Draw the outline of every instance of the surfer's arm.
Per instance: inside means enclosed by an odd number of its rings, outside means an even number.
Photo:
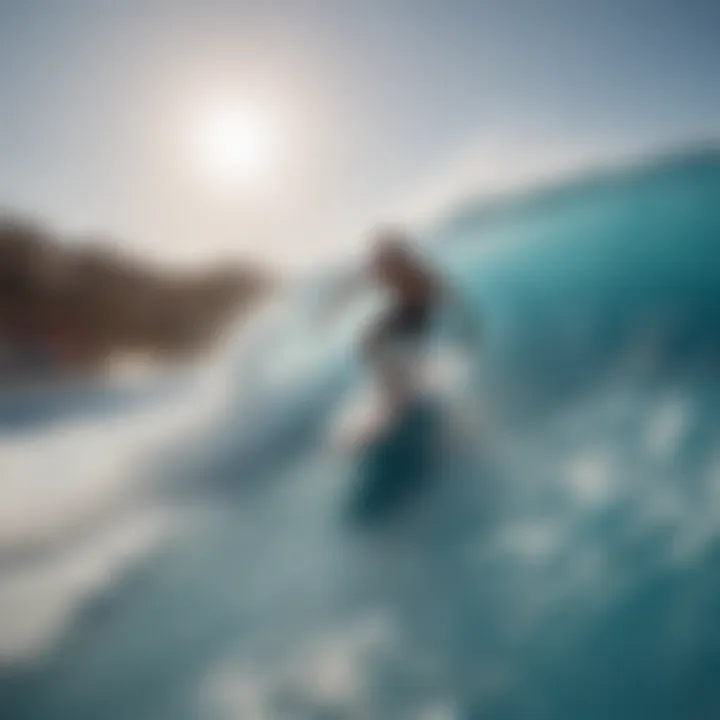
[[[369,278],[364,271],[355,271],[335,281],[332,286],[322,293],[319,304],[318,318],[324,323],[331,321],[349,305],[360,297],[370,286]]]

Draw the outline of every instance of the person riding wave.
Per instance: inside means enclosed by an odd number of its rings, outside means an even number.
[[[371,325],[360,342],[363,357],[373,367],[381,389],[392,404],[402,404],[414,386],[414,372],[428,344],[435,319],[443,306],[450,304],[453,310],[462,317],[466,337],[475,342],[479,336],[479,324],[467,305],[436,269],[432,268],[416,249],[410,236],[399,228],[386,228],[375,234],[369,261],[349,282],[344,283],[342,293],[348,298],[371,289],[382,290],[388,297],[388,307]]]

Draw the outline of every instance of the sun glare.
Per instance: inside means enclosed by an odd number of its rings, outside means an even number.
[[[214,179],[227,182],[258,183],[265,180],[272,170],[277,159],[277,135],[272,122],[258,113],[238,108],[224,108],[215,110],[207,114],[200,128],[199,137],[199,150],[201,163],[208,174]]]

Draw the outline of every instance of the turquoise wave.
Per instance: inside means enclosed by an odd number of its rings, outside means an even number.
[[[78,599],[60,633],[29,661],[0,664],[0,717],[19,718],[387,718],[666,720],[711,718],[720,705],[716,679],[720,658],[718,554],[720,521],[719,391],[720,285],[720,152],[707,149],[658,158],[489,202],[467,203],[433,225],[427,249],[453,278],[483,321],[484,343],[460,410],[473,410],[483,421],[454,433],[443,409],[417,406],[391,436],[356,456],[328,446],[328,425],[363,373],[352,353],[353,323],[333,337],[308,334],[305,290],[272,322],[234,348],[223,365],[226,378],[210,420],[156,460],[133,504],[121,506],[130,514],[158,506],[178,520],[173,535]],[[56,557],[42,548],[30,557],[0,554],[0,572],[6,580]]]

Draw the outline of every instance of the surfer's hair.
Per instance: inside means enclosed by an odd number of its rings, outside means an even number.
[[[375,262],[405,262],[414,260],[414,254],[412,250],[412,243],[410,234],[402,228],[395,226],[385,226],[375,231],[373,236],[372,251],[373,258]]]

